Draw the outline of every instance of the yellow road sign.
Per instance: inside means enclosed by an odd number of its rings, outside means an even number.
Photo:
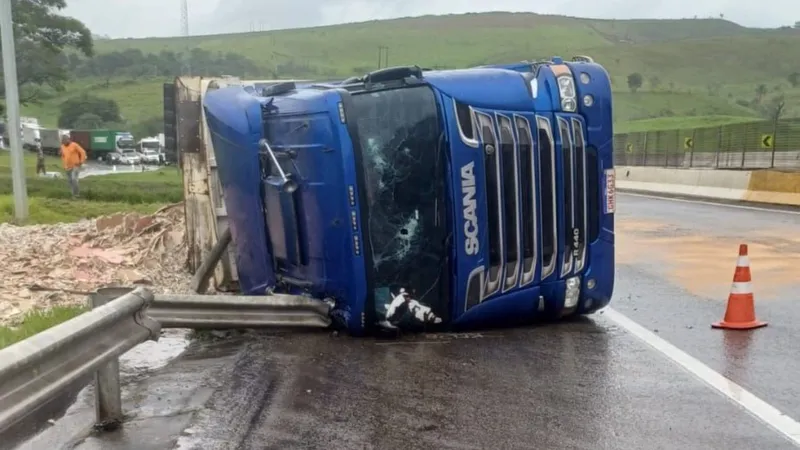
[[[631,143],[627,143],[626,146],[626,152],[628,153],[632,153],[633,151],[633,144]]]
[[[761,136],[761,146],[764,148],[772,148],[773,146],[773,139],[774,141],[773,135],[769,134],[766,134]]]
[[[687,149],[692,149],[694,145],[693,138],[691,137],[686,137],[684,140],[684,148]]]

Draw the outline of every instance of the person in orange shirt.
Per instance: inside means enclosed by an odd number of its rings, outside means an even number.
[[[69,134],[63,134],[61,141],[62,143],[60,151],[61,157],[73,198],[79,197],[78,175],[81,167],[87,158],[85,150],[77,143],[71,140]]]

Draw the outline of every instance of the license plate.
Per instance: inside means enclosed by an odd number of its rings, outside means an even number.
[[[605,169],[605,180],[604,184],[605,198],[605,203],[604,214],[615,214],[616,204],[615,169]]]

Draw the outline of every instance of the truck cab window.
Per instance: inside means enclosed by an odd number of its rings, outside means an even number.
[[[447,298],[442,298],[444,285],[448,282],[440,277],[448,257],[446,244],[447,232],[444,221],[445,205],[445,150],[441,141],[442,128],[433,91],[426,86],[354,94],[353,99],[353,111],[348,111],[348,117],[354,118],[358,126],[364,171],[367,210],[368,236],[372,249],[373,265],[371,274],[375,288],[376,306],[380,314],[402,289],[439,317],[446,313]]]

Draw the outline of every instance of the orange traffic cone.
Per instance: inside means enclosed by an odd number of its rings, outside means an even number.
[[[746,330],[764,327],[768,323],[756,320],[754,304],[754,296],[752,290],[750,269],[749,265],[748,248],[746,244],[741,244],[739,250],[739,255],[732,285],[724,318],[723,320],[712,324],[713,328],[727,329]]]

